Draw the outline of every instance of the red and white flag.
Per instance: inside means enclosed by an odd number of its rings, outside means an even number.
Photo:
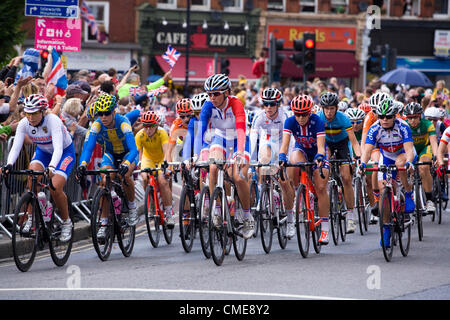
[[[169,44],[167,50],[162,56],[162,58],[169,64],[172,69],[174,66],[181,54],[175,49],[170,45]]]

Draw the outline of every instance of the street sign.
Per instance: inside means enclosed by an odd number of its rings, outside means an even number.
[[[79,18],[79,13],[78,0],[26,0],[25,7],[25,15],[28,16],[46,17],[61,18]]]
[[[36,18],[35,25],[35,49],[42,50],[47,49],[50,45],[58,51],[81,51],[81,19],[70,19],[48,18],[44,18]]]

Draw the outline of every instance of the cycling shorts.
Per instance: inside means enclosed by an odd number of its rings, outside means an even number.
[[[395,160],[385,157],[381,154],[378,166],[384,165],[388,166],[394,164],[395,164]],[[378,172],[378,180],[385,180],[386,178],[386,174],[382,172]],[[398,170],[392,172],[392,176],[394,180],[396,179]],[[413,164],[417,162],[417,155],[415,155],[413,162]]]
[[[212,140],[210,146],[210,152],[213,152],[218,150],[222,151],[223,155],[224,155],[224,159],[229,159],[231,155],[230,154],[230,147],[233,153],[232,156],[233,159],[236,156],[237,152],[237,146],[238,142],[237,139],[238,138],[230,140],[223,138],[218,135],[215,135]],[[249,142],[249,138],[247,135],[246,139],[245,150],[244,155],[247,162],[248,164],[250,160]]]
[[[76,160],[75,150],[73,143],[66,147],[63,151],[63,155],[62,153],[61,159],[55,169],[55,174],[58,174],[62,176],[67,180],[67,179],[71,172],[75,164]],[[31,161],[30,164],[34,162],[41,164],[45,170],[47,168],[52,158],[52,154],[43,151],[38,147],[36,147],[35,152]]]
[[[130,153],[118,154],[114,154],[105,152],[102,158],[102,160],[100,166],[102,168],[105,166],[110,166],[113,168],[117,169],[124,160],[128,155]],[[136,156],[136,157],[130,165],[134,164],[135,167],[139,161],[139,155]]]
[[[348,138],[338,142],[332,142],[326,141],[327,149],[329,149],[330,155],[334,154],[335,151],[336,153],[336,159],[339,160],[346,160],[351,159],[353,154],[350,142]]]
[[[317,153],[318,152],[313,152],[309,150],[311,149],[307,149],[296,147],[294,147],[293,152],[297,151],[302,153],[304,156],[307,162],[313,162],[314,160],[314,158]],[[330,168],[329,163],[327,159],[326,154],[323,160],[324,162],[322,167],[324,168],[322,169],[328,169]],[[318,169],[318,168],[315,164],[312,168],[314,172],[314,170]]]
[[[433,156],[432,149],[431,145],[429,145],[427,146],[421,150],[419,154],[418,159],[421,159],[421,157],[425,156],[429,158],[431,160]]]

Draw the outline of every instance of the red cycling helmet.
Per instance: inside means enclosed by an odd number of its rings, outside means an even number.
[[[176,110],[177,114],[181,115],[185,115],[190,114],[193,112],[191,108],[191,102],[189,98],[184,98],[180,100],[179,100],[176,105]]]
[[[159,116],[153,111],[147,111],[141,115],[141,122],[145,125],[152,125],[159,124],[160,120]]]
[[[367,103],[362,103],[357,107],[362,110],[366,113],[366,114],[371,111],[372,111],[372,107]]]
[[[291,110],[295,113],[306,113],[311,112],[311,111],[315,104],[313,100],[307,95],[299,95],[294,98],[291,102],[290,107],[291,105]]]

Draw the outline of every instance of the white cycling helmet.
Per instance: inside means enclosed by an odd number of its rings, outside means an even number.
[[[194,111],[199,111],[202,109],[203,105],[208,99],[208,94],[206,93],[199,93],[201,94],[196,94],[191,100],[191,109]]]
[[[386,99],[387,99],[391,97],[386,93],[382,92],[378,92],[374,94],[369,98],[369,104],[372,108],[373,111],[375,111],[379,105],[380,103]]]
[[[428,108],[424,110],[424,116],[427,117],[438,119],[440,119],[442,114],[439,108],[433,106]]]
[[[229,90],[231,87],[231,83],[229,77],[224,74],[215,74],[206,79],[204,86],[205,91],[209,92],[210,91],[222,91]]]
[[[349,104],[345,101],[340,101],[338,104],[338,111],[344,112],[349,108]]]
[[[33,113],[39,111],[45,111],[48,107],[48,102],[47,98],[40,94],[33,94],[25,98],[24,103],[24,112],[27,113]]]
[[[348,108],[345,112],[345,113],[349,118],[351,121],[355,121],[362,120],[365,118],[366,114],[362,109],[356,108]]]

